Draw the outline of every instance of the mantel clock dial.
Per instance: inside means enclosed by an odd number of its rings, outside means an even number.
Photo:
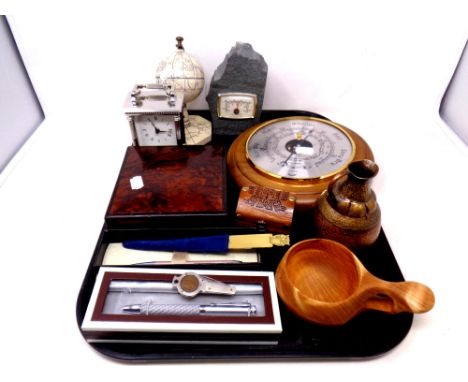
[[[124,112],[127,116],[129,122],[133,140],[133,144],[137,146],[175,146],[184,143],[183,114],[183,101],[184,97],[183,92],[172,91],[170,87],[164,85],[154,84],[148,84],[146,85],[136,85],[126,99]]]
[[[272,120],[258,124],[242,133],[232,144],[228,154],[228,164],[230,172],[239,187],[251,185],[257,185],[285,191],[292,193],[296,196],[296,206],[300,209],[312,208],[316,202],[321,193],[335,176],[344,172],[351,161],[362,159],[373,159],[372,151],[365,141],[358,135],[346,127],[325,119],[300,116],[292,116]]]

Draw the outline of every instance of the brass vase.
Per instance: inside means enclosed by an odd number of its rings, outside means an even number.
[[[328,189],[321,194],[314,215],[314,226],[316,230],[316,236],[335,240],[352,249],[358,249],[372,245],[379,235],[381,227],[381,212],[374,192],[371,188],[372,179],[377,175],[379,169],[376,163],[368,159],[364,159],[349,164],[347,173],[337,178],[329,184]]]

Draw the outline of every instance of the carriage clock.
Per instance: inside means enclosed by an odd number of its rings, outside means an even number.
[[[181,145],[185,143],[183,120],[183,106],[184,96],[183,92],[177,91],[173,91],[170,86],[157,84],[147,84],[143,85],[136,85],[128,95],[125,102],[124,111],[128,119],[132,135],[133,143],[136,146],[174,146]]]

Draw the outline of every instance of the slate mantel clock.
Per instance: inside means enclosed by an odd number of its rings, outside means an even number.
[[[319,196],[333,178],[346,170],[349,163],[355,160],[366,159],[373,159],[373,154],[369,146],[358,134],[343,126],[325,119],[303,116],[291,116],[267,121],[256,125],[247,130],[236,138],[229,150],[227,159],[229,171],[239,187],[256,185],[292,193],[296,198],[296,209],[306,210],[314,207]]]
[[[156,84],[148,84],[144,85],[136,85],[128,95],[125,103],[124,110],[129,122],[134,146],[176,146],[184,143],[183,108],[184,96],[183,92],[173,91],[168,86]]]

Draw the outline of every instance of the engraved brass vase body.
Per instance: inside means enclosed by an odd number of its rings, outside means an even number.
[[[381,224],[381,212],[374,192],[371,188],[372,180],[378,172],[378,166],[373,161],[366,159],[350,163],[347,172],[330,183],[327,189],[320,196],[314,215],[314,224],[317,236],[335,240],[353,249],[357,249],[369,246],[375,242],[380,232]]]

